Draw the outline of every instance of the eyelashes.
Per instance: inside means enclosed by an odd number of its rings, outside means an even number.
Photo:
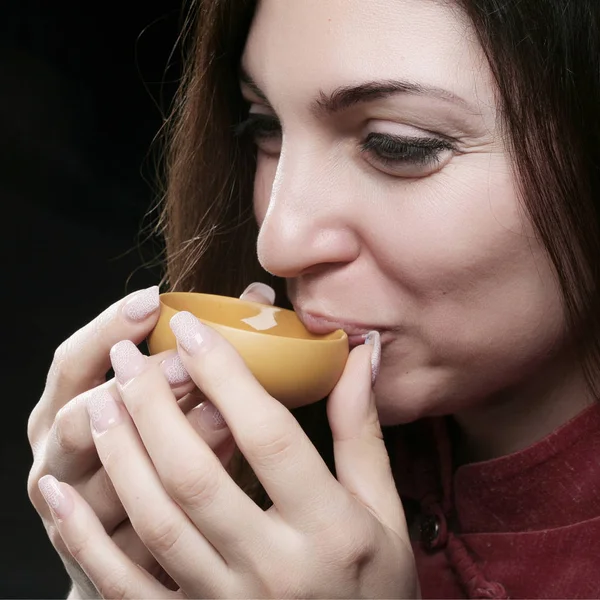
[[[401,136],[378,132],[370,132],[360,144],[360,152],[367,157],[367,161],[377,168],[391,175],[404,176],[422,176],[426,175],[438,166],[443,155],[449,156],[456,148],[447,139],[432,137]],[[275,116],[259,113],[250,113],[246,119],[235,127],[234,134],[239,137],[248,137],[263,151],[270,155],[278,154],[282,132],[279,120]]]
[[[439,162],[441,154],[445,151],[453,150],[453,146],[448,141],[436,138],[418,137],[407,137],[373,132],[368,134],[361,146],[361,152],[373,152],[382,161],[387,164],[394,164],[400,162],[424,166]]]
[[[255,140],[270,138],[281,135],[281,126],[279,122],[275,117],[268,115],[256,113],[250,113],[246,119],[233,128],[235,137],[250,137]]]

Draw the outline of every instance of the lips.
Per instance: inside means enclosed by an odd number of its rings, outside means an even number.
[[[371,331],[376,330],[380,330],[380,328],[374,325],[367,325],[354,323],[347,321],[330,319],[323,316],[304,311],[300,309],[296,309],[297,314],[307,330],[316,335],[324,335],[340,329],[344,330],[348,337],[350,347],[361,345],[365,340],[366,335]]]

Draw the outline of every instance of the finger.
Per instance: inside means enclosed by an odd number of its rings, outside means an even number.
[[[41,428],[50,427],[58,410],[74,397],[104,382],[106,374],[110,367],[109,350],[118,340],[129,339],[137,344],[142,342],[156,324],[159,314],[159,288],[155,286],[134,293],[114,304],[89,323],[75,333],[58,347],[49,371],[45,389],[40,401],[32,413],[28,429],[30,442],[34,441]]]
[[[64,483],[59,482],[51,476],[46,476],[39,481],[40,489],[52,512],[56,526],[69,552],[81,567],[103,598],[182,598],[181,594],[170,590],[155,580],[146,572],[135,564],[114,542],[106,533],[96,516],[89,506],[73,488]]]
[[[168,575],[143,543],[133,528],[130,521],[127,519],[110,535],[113,541],[133,562],[141,567],[157,580],[170,590],[178,590],[179,586],[174,582],[172,578]]]
[[[251,301],[271,305],[273,305],[275,301],[275,291],[269,285],[259,282],[254,282],[248,286],[240,296],[240,300]]]
[[[177,401],[178,405],[183,413],[185,414],[189,413],[193,409],[197,407],[206,400],[204,394],[194,385],[194,389],[190,392]]]
[[[200,579],[202,587],[194,586],[194,593],[201,597],[216,592],[215,585],[229,579],[228,565],[196,526],[192,523],[177,501],[196,485],[201,495],[203,484],[215,474],[228,476],[216,457],[199,437],[176,405],[162,372],[155,366],[149,368],[120,388],[120,393],[129,399],[136,393],[136,388],[143,393],[134,414],[158,415],[158,419],[133,421],[128,411],[131,407],[108,395],[95,405],[89,404],[97,450],[106,471],[137,534],[170,576],[186,590]],[[244,526],[232,512],[239,507],[231,505],[231,499],[219,512],[220,521],[235,520],[237,527],[235,534],[239,536]],[[149,444],[148,452],[140,435],[149,421],[159,446]],[[148,453],[151,447],[154,452],[153,459],[164,468],[160,477]],[[123,363],[122,358],[114,363],[117,379],[122,372]],[[182,439],[194,440],[181,452]],[[238,492],[262,514],[256,505],[238,488]],[[193,448],[201,447],[205,450],[201,456]],[[211,490],[219,487],[218,482],[209,486]],[[200,501],[192,490],[193,500]],[[138,351],[132,343],[129,348]]]
[[[207,445],[215,454],[223,466],[227,466],[233,450],[235,449],[235,444],[232,444],[232,436],[229,428],[220,414],[210,401],[205,400],[202,404],[194,408],[186,414],[186,418],[196,433]]]
[[[288,523],[306,527],[307,518],[313,526],[321,526],[331,515],[316,511],[322,504],[322,496],[329,497],[331,506],[346,499],[347,495],[331,474],[324,461],[290,412],[266,392],[249,370],[241,357],[231,345],[214,330],[202,324],[190,313],[183,311],[171,318],[171,326],[178,340],[178,350],[187,370],[198,386],[220,411],[228,424],[239,448],[250,464],[278,511]]]
[[[45,450],[43,465],[39,465],[44,474],[50,473],[60,480],[70,483],[92,468],[97,468],[99,462],[89,424],[89,417],[85,406],[91,396],[116,390],[114,378],[104,384],[77,396],[59,410],[50,430]],[[176,398],[182,398],[196,387],[186,371],[177,353],[171,350],[145,359],[151,364],[160,364]]]
[[[96,470],[89,478],[75,486],[79,493],[87,500],[109,535],[128,517],[125,511],[111,481],[101,463],[92,437],[87,410],[83,402],[79,408],[85,420],[81,429],[87,432],[91,445],[90,455],[93,453]],[[193,392],[184,395],[178,405],[196,433],[203,438],[224,466],[227,467],[235,451],[235,445],[232,441],[231,434],[224,421],[216,419],[213,413],[214,408],[196,388]],[[60,479],[57,474],[58,470],[49,461],[47,467],[39,469],[37,477],[32,477],[29,483],[31,500],[38,511],[43,517],[48,515],[47,506],[41,497],[37,483],[41,476],[51,474]],[[172,390],[176,398],[181,392],[181,387]],[[104,391],[115,391],[113,386],[104,386]],[[174,351],[167,351],[162,357],[173,355]],[[149,362],[158,363],[158,359]],[[72,482],[66,479],[67,484]]]
[[[170,514],[171,527],[178,528],[178,539],[166,547],[164,538],[157,547],[155,533],[142,533],[137,523],[158,521],[165,523],[167,512],[156,501],[144,509],[147,514],[143,518],[136,515],[141,510],[138,506],[140,473],[147,471],[144,458],[132,447],[125,427],[114,426],[101,435],[94,434],[98,451],[133,524],[142,539],[174,578],[179,581],[170,570],[174,568],[181,578],[188,578],[196,563],[200,563],[207,571],[207,582],[211,577],[211,569],[215,569],[215,549],[221,555],[216,563],[218,569],[224,558],[227,563],[252,555],[269,536],[270,519],[235,483],[206,443],[196,433],[191,425],[174,406],[163,375],[158,369],[150,367],[141,361],[133,344],[122,342],[112,349],[111,354],[121,396],[134,425],[133,429],[141,438],[140,445],[148,454],[164,488],[153,493],[159,498],[163,494],[177,503],[193,523],[194,533],[201,532],[201,540],[183,532],[183,527],[177,514]],[[185,551],[184,534],[188,537],[188,544],[195,544],[197,549]],[[128,460],[110,460],[118,454]],[[130,487],[134,476],[138,481],[135,488]],[[155,475],[148,475],[150,487],[154,485],[151,480]],[[110,465],[103,459],[106,455]],[[162,556],[166,549],[169,555]]]
[[[382,522],[399,535],[407,538],[406,522],[402,505],[395,484],[379,421],[374,395],[372,391],[372,374],[377,371],[378,364],[372,365],[371,358],[380,348],[377,331],[371,337],[375,339],[375,345],[366,345],[357,347],[351,352],[342,376],[327,400],[327,412],[333,439],[336,474],[338,481]]]
[[[102,466],[87,481],[77,488],[79,493],[85,498],[109,534],[115,531],[128,516],[115,489],[112,480]],[[228,427],[224,424],[215,419],[211,411],[213,407],[210,403],[204,402],[187,413],[185,417],[191,425],[193,429],[213,451],[225,468],[231,459],[236,446],[230,443],[232,438]]]

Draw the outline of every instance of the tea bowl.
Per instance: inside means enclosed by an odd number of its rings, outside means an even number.
[[[327,396],[335,386],[342,373],[348,357],[349,350],[348,337],[342,329],[323,335],[315,335],[306,329],[294,311],[278,307],[226,296],[186,292],[172,292],[160,294],[160,315],[156,326],[147,339],[150,355],[176,348],[176,339],[169,326],[170,319],[178,312],[184,310],[193,314],[203,323],[216,330],[234,346],[256,378],[269,394],[289,408],[293,408],[314,403]]]

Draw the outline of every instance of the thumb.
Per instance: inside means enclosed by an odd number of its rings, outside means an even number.
[[[384,442],[372,387],[379,368],[381,350],[379,333],[375,331],[368,335],[365,344],[352,350],[341,378],[327,400],[327,413],[333,439],[333,447],[337,479],[352,495],[375,515],[379,521],[403,537],[408,538],[405,516],[392,474],[389,457]]]
[[[241,300],[256,302],[264,304],[273,305],[275,301],[275,291],[269,286],[261,282],[254,282],[249,285],[242,293],[240,297]]]

